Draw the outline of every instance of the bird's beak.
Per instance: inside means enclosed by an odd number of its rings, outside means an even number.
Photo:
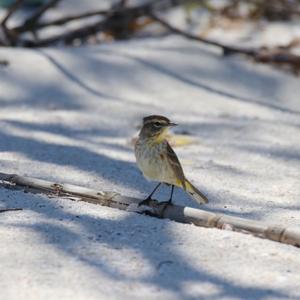
[[[169,123],[168,126],[171,127],[177,126],[179,124],[173,123]]]

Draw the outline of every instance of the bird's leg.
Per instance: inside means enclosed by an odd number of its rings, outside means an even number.
[[[163,201],[159,203],[161,204],[165,204],[166,206],[170,204],[172,204],[172,200],[174,191],[174,187],[175,187],[172,183],[171,188],[171,192],[170,197],[168,201]]]
[[[159,183],[158,184],[146,199],[140,202],[139,202],[138,206],[144,205],[148,205],[150,200],[153,198],[151,198],[155,192],[159,187],[161,184],[161,182]]]
[[[174,189],[175,186],[173,185],[171,185],[171,192],[169,200],[167,201],[160,202],[159,204],[163,206],[162,207],[160,211],[160,217],[163,218],[166,208],[170,205],[172,205],[172,200]]]
[[[175,186],[173,185],[171,185],[171,192],[169,200],[160,202],[160,204],[165,205],[166,208],[168,205],[172,205],[172,200],[174,189]]]
[[[170,197],[168,201],[169,205],[170,204],[172,203],[172,199],[174,190],[174,185],[172,185],[171,188],[171,192]]]
[[[159,183],[158,184],[146,199],[151,200],[153,195],[157,189],[158,189],[161,184],[161,182]]]

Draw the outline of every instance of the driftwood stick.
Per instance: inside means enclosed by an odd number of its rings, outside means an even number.
[[[5,185],[10,184],[11,187],[27,189],[27,191],[74,198],[83,201],[128,211],[133,211],[150,215],[155,217],[164,218],[183,223],[188,223],[203,227],[210,227],[222,229],[230,228],[230,230],[246,233],[282,243],[300,246],[300,227],[289,227],[267,224],[262,222],[214,213],[203,210],[175,205],[168,205],[160,203],[155,200],[150,201],[149,206],[144,206],[138,207],[138,203],[142,200],[136,198],[123,196],[117,193],[100,191],[95,190],[70,184],[61,184],[44,180],[11,174],[0,173],[0,180]]]

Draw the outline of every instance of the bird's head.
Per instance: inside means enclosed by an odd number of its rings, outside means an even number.
[[[143,118],[143,124],[142,128],[140,132],[140,137],[152,139],[153,141],[160,142],[164,139],[167,132],[169,128],[178,125],[174,123],[173,123],[167,118],[163,116],[157,115],[153,115]]]

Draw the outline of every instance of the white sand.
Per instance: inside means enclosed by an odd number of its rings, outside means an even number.
[[[176,149],[187,176],[212,200],[204,209],[285,225],[300,225],[300,135],[299,78],[263,65],[254,64],[240,57],[221,58],[216,51],[177,37],[72,49],[23,50],[0,49],[0,57],[9,59],[10,67],[0,69],[0,172],[14,173],[120,192],[142,198],[155,186],[143,179],[136,165],[130,141],[135,134],[142,117],[154,113],[166,115],[181,125],[174,131],[188,131],[198,143]],[[24,211],[0,213],[0,283],[1,299],[242,299],[300,299],[300,252],[297,248],[233,232],[201,228],[143,216],[88,204],[13,191],[0,188],[0,207],[23,207]],[[195,203],[181,191],[175,191],[175,203],[197,207]],[[168,195],[168,189],[164,187],[157,198],[165,200]]]

